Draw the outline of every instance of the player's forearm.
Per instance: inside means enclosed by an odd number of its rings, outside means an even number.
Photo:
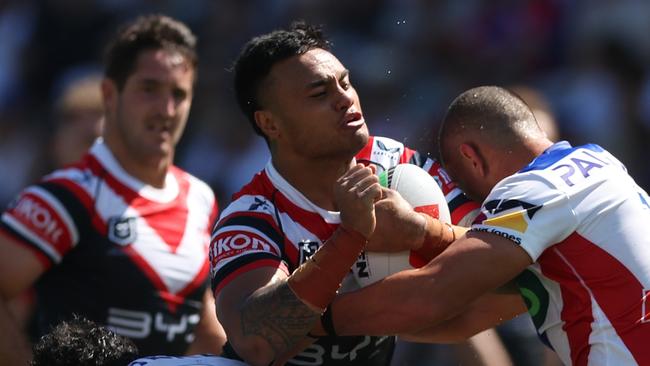
[[[31,359],[31,353],[28,341],[24,333],[16,324],[15,320],[9,311],[6,302],[2,296],[0,296],[0,364],[5,365],[27,365]]]
[[[335,232],[319,250],[288,277],[262,287],[246,298],[241,309],[241,326],[243,337],[250,339],[262,339],[270,346],[274,359],[294,348],[305,336],[319,319],[322,313],[334,297],[343,279],[367,242],[366,238],[358,233],[340,227]]]
[[[255,354],[259,357],[266,353],[268,357],[261,357],[260,364],[268,365],[272,360],[294,348],[305,336],[318,320],[321,313],[314,310],[299,299],[289,287],[286,279],[285,279],[260,289],[250,296],[244,303],[241,310],[241,320],[242,334],[248,338],[262,338],[270,348],[269,352],[262,352],[258,349],[254,352],[244,352],[248,354]],[[255,363],[249,357],[245,357],[248,363]]]

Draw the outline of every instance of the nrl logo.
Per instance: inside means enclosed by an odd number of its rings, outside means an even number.
[[[313,255],[318,249],[320,245],[319,242],[307,240],[304,240],[299,243],[299,264],[303,263]]]
[[[137,236],[136,226],[136,222],[134,217],[111,217],[108,222],[108,237],[110,241],[114,243],[119,245],[126,246],[132,243],[136,240]]]

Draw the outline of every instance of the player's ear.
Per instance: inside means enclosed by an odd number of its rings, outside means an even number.
[[[276,120],[274,116],[270,111],[266,110],[258,110],[254,112],[255,122],[260,129],[269,139],[273,140],[277,138],[280,133],[280,129]]]
[[[479,147],[477,145],[469,143],[461,143],[459,146],[459,151],[462,158],[466,163],[467,165],[471,166],[475,173],[482,177],[486,176],[488,172],[488,167],[487,162]]]
[[[118,91],[116,83],[112,80],[108,78],[104,78],[101,83],[101,92],[105,110],[109,111],[113,109],[112,107],[116,104]]]

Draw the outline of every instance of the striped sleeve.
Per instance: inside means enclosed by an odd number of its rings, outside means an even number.
[[[22,191],[2,215],[0,219],[0,231],[12,238],[17,242],[26,246],[33,250],[44,265],[48,268],[59,263],[66,254],[77,245],[80,236],[78,218],[87,217],[86,210],[75,198],[74,194],[59,185],[51,183],[43,183],[31,186]]]
[[[226,285],[239,275],[254,269],[264,267],[277,267],[289,275],[289,271],[283,260],[283,253],[284,237],[272,217],[266,213],[260,212],[235,212],[220,219],[215,228],[211,240],[209,256],[210,260],[212,288],[215,293],[220,291]]]

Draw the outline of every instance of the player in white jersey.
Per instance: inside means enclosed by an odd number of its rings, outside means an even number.
[[[78,164],[54,172],[38,183],[25,189],[1,216],[0,227],[0,364],[26,364],[29,352],[24,345],[24,338],[14,326],[4,302],[35,284],[38,295],[38,306],[35,319],[39,334],[47,332],[50,326],[77,313],[133,339],[143,354],[175,354],[207,352],[218,353],[225,338],[213,312],[214,302],[207,288],[209,234],[217,209],[213,193],[206,184],[173,166],[174,151],[185,127],[191,104],[196,65],[195,37],[185,25],[166,16],[154,15],[139,18],[120,30],[108,48],[102,92],[106,116],[103,137]]]
[[[650,285],[650,239],[640,230],[650,218],[650,200],[644,190],[637,186],[617,159],[597,145],[573,147],[566,142],[552,143],[539,128],[530,110],[521,99],[500,87],[479,87],[462,93],[450,106],[440,133],[440,150],[447,170],[465,192],[483,201],[482,213],[470,230],[422,269],[398,273],[372,286],[338,297],[331,305],[332,323],[328,326],[339,334],[402,334],[419,341],[456,341],[528,310],[543,341],[555,350],[566,365],[650,365],[650,349],[645,345],[650,337],[650,309],[647,305]],[[508,290],[506,284],[514,280],[521,295]],[[313,334],[321,334],[324,330],[314,329]]]
[[[367,243],[379,245],[399,239],[409,247],[443,247],[451,241],[426,242],[429,231],[438,232],[441,226],[429,227],[426,220],[397,195],[381,191],[375,171],[419,158],[399,142],[378,138],[370,140],[358,97],[350,82],[348,71],[329,50],[329,45],[317,28],[296,23],[291,29],[275,31],[252,39],[245,46],[235,64],[235,87],[239,104],[256,131],[266,139],[271,151],[271,162],[253,180],[234,196],[233,202],[224,210],[213,234],[210,253],[212,275],[218,312],[229,339],[224,356],[241,359],[254,366],[286,361],[290,365],[387,365],[392,351],[392,337],[309,337],[308,332],[317,322]],[[388,231],[377,221],[383,214],[399,207],[403,215],[394,224],[400,230]],[[434,171],[433,161],[419,160]]]

